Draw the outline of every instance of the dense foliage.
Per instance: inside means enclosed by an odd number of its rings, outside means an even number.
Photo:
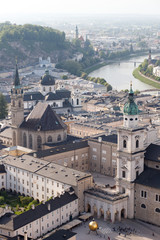
[[[153,74],[153,66],[149,65],[148,61],[146,58],[143,63],[139,65],[138,70],[143,74],[148,77],[149,77],[158,81],[160,81],[160,77],[158,77],[154,75]],[[160,62],[158,60],[156,63],[156,66],[159,66]]]
[[[34,64],[38,62],[38,59],[41,55],[44,59],[50,56],[53,61],[54,61],[60,58],[62,54],[64,59],[64,50],[68,56],[72,50],[70,46],[70,43],[66,41],[65,37],[65,33],[51,28],[28,24],[22,25],[10,24],[9,22],[5,22],[0,24],[0,68],[2,69],[8,67],[13,67],[13,64],[15,64],[15,58],[18,57],[19,66],[28,65]]]
[[[60,48],[65,46],[65,33],[48,27],[44,27],[35,25],[28,24],[22,25],[13,25],[7,24],[2,27],[0,33],[0,41],[3,42],[7,41],[8,42],[19,41],[23,41],[23,42],[27,41],[31,41],[50,42],[51,46],[55,48]]]
[[[0,95],[0,119],[4,119],[8,114],[7,107],[7,103],[5,99],[5,98],[1,92]]]

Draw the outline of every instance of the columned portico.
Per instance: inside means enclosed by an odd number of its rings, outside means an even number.
[[[103,220],[105,221],[109,221],[113,223],[116,221],[121,221],[122,216],[123,217],[127,217],[127,203],[128,197],[125,195],[121,196],[118,200],[118,196],[115,197],[115,196],[109,198],[105,192],[103,197],[102,195],[102,191],[100,195],[99,196],[95,189],[94,188],[93,192],[92,190],[88,190],[85,194],[85,210],[86,212],[90,211],[94,217],[101,218],[105,219]],[[105,198],[106,196],[106,200]]]

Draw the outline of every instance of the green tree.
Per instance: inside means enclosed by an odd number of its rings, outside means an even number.
[[[1,92],[0,94],[0,119],[4,119],[8,114],[7,107],[7,103],[3,94]]]

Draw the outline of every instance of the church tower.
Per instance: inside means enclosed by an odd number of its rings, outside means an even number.
[[[134,101],[134,93],[132,89],[132,84],[131,84],[127,103],[124,106],[123,114],[124,112],[123,126],[118,128],[118,135],[117,158],[117,176],[115,177],[117,189],[120,193],[124,193],[128,194],[128,217],[133,219],[134,215],[134,181],[138,176],[144,169],[144,155],[145,149],[144,144],[145,132],[145,128],[138,126],[138,114],[139,112],[137,104]]]
[[[23,90],[20,84],[20,82],[18,70],[17,63],[16,65],[16,69],[13,84],[13,86],[11,90],[11,105],[12,123],[12,142],[13,146],[18,145],[20,140],[20,137],[18,133],[19,132],[18,129],[22,122],[23,122],[24,118],[24,109],[23,94]]]
[[[75,33],[76,31],[75,36],[77,40],[79,36],[78,27],[76,25],[76,29]]]

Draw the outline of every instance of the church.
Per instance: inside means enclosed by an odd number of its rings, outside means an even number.
[[[39,83],[39,91],[35,92],[25,92],[24,95],[24,107],[25,111],[30,111],[37,103],[38,102],[46,102],[59,114],[67,114],[71,112],[77,112],[81,111],[82,106],[81,105],[81,100],[79,92],[77,91],[72,92],[62,87],[60,89],[56,89],[55,86],[55,79],[54,77],[50,75],[49,70],[45,70],[45,72],[41,79]]]
[[[24,96],[23,89],[20,84],[19,73],[16,65],[16,70],[13,87],[11,91],[11,102],[12,124],[12,146],[21,146],[29,148],[35,150],[42,150],[45,143],[56,143],[61,142],[66,140],[67,136],[67,127],[53,110],[50,105],[45,102],[38,102],[28,116],[24,119]],[[51,83],[53,83],[53,79],[50,79]]]
[[[131,219],[136,218],[156,225],[160,225],[160,160],[159,162],[160,154],[160,146],[156,144],[157,138],[156,130],[155,126],[142,126],[138,124],[139,111],[137,105],[134,101],[134,93],[131,85],[127,103],[124,105],[123,114],[123,126],[117,127],[117,143],[116,160],[117,170],[115,179],[113,186],[107,185],[103,187],[96,186],[92,189],[90,189],[85,192],[85,211],[89,211],[98,218],[103,217],[105,221],[108,220],[112,222],[119,221],[123,218],[129,218]],[[102,141],[98,144],[102,145]],[[95,144],[93,148],[97,148]]]

